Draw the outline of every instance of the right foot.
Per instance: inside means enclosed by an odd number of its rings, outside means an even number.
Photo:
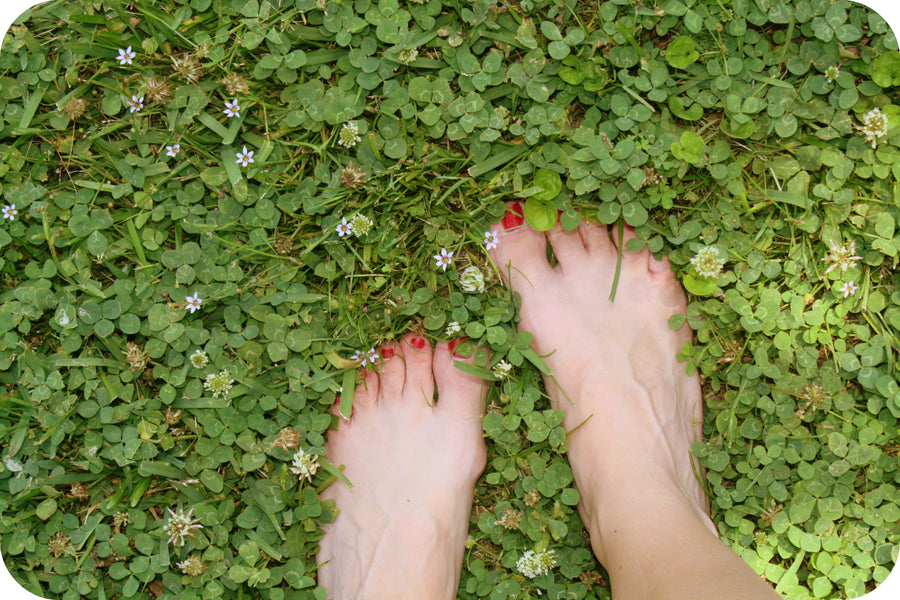
[[[686,325],[672,331],[667,322],[672,315],[686,312],[685,297],[666,259],[657,261],[646,249],[640,252],[623,251],[621,270],[614,302],[609,301],[617,260],[617,248],[606,227],[583,221],[576,231],[568,232],[558,225],[544,234],[523,223],[521,203],[513,204],[502,221],[499,246],[490,253],[506,284],[521,295],[520,329],[534,333],[534,347],[554,373],[544,380],[553,408],[564,409],[570,461],[582,499],[579,508],[601,562],[605,562],[602,540],[594,539],[594,533],[601,530],[605,502],[620,495],[626,481],[633,489],[648,490],[663,482],[667,490],[683,496],[706,526],[716,532],[708,516],[708,499],[697,478],[700,471],[691,455],[691,445],[701,439],[702,405],[698,375],[689,376],[675,356],[692,334]],[[554,267],[547,261],[546,247],[548,240],[559,263]],[[625,240],[636,237],[626,227]]]

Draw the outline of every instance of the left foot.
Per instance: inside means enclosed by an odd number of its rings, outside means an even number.
[[[439,343],[434,351],[425,339],[410,335],[381,349],[384,360],[382,372],[367,371],[364,383],[355,391],[352,417],[330,432],[326,446],[328,459],[336,465],[347,465],[344,473],[353,485],[351,489],[338,480],[322,493],[323,498],[334,500],[339,513],[319,545],[319,583],[329,592],[329,599],[450,600],[456,598],[475,483],[487,462],[481,420],[487,383],[456,368],[447,344]],[[433,402],[435,388],[439,399]]]

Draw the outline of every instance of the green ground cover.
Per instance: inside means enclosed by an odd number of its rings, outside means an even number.
[[[315,584],[317,542],[334,509],[317,494],[336,477],[322,446],[340,388],[346,411],[356,376],[354,356],[414,328],[435,341],[456,337],[455,328],[514,368],[493,385],[484,423],[490,458],[478,488],[459,594],[461,598],[609,598],[608,586],[586,543],[565,451],[565,433],[540,388],[540,361],[516,326],[516,300],[501,286],[484,249],[484,233],[512,198],[527,199],[527,218],[539,229],[557,218],[572,229],[581,215],[605,223],[628,222],[652,251],[669,255],[690,295],[686,318],[697,337],[680,357],[702,376],[706,402],[705,441],[694,448],[707,470],[714,519],[724,540],[789,599],[858,597],[884,579],[898,557],[900,289],[897,284],[900,152],[900,59],[895,38],[879,15],[860,5],[826,0],[614,1],[166,0],[155,2],[70,0],[36,7],[8,32],[0,56],[0,502],[0,549],[9,569],[29,591],[53,598],[325,598]],[[534,579],[517,572],[516,563],[528,550],[553,550],[556,566]],[[290,470],[298,449],[317,457],[321,468],[307,480]],[[178,536],[169,509],[199,520],[189,536]],[[434,266],[441,249],[454,253],[446,272]]]

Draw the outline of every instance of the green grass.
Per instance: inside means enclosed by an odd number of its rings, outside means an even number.
[[[609,590],[579,521],[560,412],[551,410],[540,384],[542,363],[516,326],[517,300],[504,290],[483,247],[483,234],[512,198],[524,199],[530,224],[541,229],[562,210],[562,225],[573,229],[580,216],[616,226],[629,223],[650,250],[669,256],[690,296],[686,319],[697,335],[679,357],[701,374],[706,405],[703,443],[697,444],[721,537],[785,596],[794,599],[859,596],[883,580],[897,559],[900,288],[897,281],[900,154],[897,41],[883,20],[863,6],[824,0],[802,2],[669,0],[636,8],[632,2],[427,2],[200,0],[127,3],[80,0],[42,4],[11,29],[0,52],[0,203],[18,212],[0,225],[0,549],[10,571],[32,592],[53,598],[325,598],[315,585],[317,541],[334,511],[317,494],[339,474],[322,453],[332,405],[342,387],[345,411],[356,376],[352,356],[413,329],[438,342],[451,324],[514,371],[493,386],[484,423],[490,459],[478,486],[459,598],[609,598]],[[168,508],[189,510],[201,525],[183,547],[167,543]],[[531,580],[514,569],[526,550],[554,549],[557,566]],[[296,445],[320,457],[322,469],[308,482],[289,471]],[[458,277],[471,264],[485,273],[485,292],[465,292]],[[373,221],[368,233],[340,237],[335,227],[359,214]],[[214,396],[205,379],[224,370],[233,387]],[[349,147],[338,144],[344,123],[356,124],[360,140]],[[443,272],[433,261],[442,248],[453,252],[453,265]],[[234,161],[244,146],[255,153],[245,168]],[[225,101],[239,100],[240,117],[225,116]],[[124,66],[115,57],[129,45],[137,56]],[[145,98],[140,111],[128,112],[131,95]],[[203,300],[196,313],[186,309],[187,296]]]

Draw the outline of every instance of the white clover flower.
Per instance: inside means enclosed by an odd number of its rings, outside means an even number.
[[[220,397],[225,398],[232,387],[234,381],[227,369],[224,369],[216,374],[211,374],[207,375],[203,383],[204,389],[212,392],[213,397]]]
[[[22,464],[17,460],[13,458],[7,457],[4,463],[7,469],[12,472],[21,472],[24,468]]]
[[[339,134],[337,143],[348,148],[355,146],[360,140],[359,132],[357,124],[352,121],[343,124]]]
[[[418,54],[418,49],[403,49],[398,54],[398,61],[404,64],[409,64],[415,60]]]
[[[378,354],[374,348],[370,348],[370,350],[366,354],[366,358],[370,364],[374,366],[379,357]]]
[[[245,167],[249,164],[255,162],[253,158],[254,151],[248,151],[245,145],[244,145],[241,152],[236,153],[237,158],[236,163],[241,164],[241,166]]]
[[[351,225],[347,222],[346,218],[342,218],[341,222],[336,227],[336,231],[340,237],[351,234],[353,230],[352,229]]]
[[[185,514],[180,508],[177,512],[173,512],[170,508],[166,508],[171,515],[169,520],[163,529],[170,536],[167,542],[172,543],[179,542],[179,546],[184,546],[186,536],[193,537],[193,529],[201,529],[203,526],[199,524],[199,519],[191,519],[193,507]]]
[[[193,352],[189,358],[189,360],[194,367],[199,369],[205,367],[209,363],[209,359],[207,354],[203,350],[198,348]]]
[[[690,261],[700,276],[707,278],[715,278],[721,273],[726,260],[725,258],[720,258],[718,248],[711,246],[706,246],[698,251],[696,255]]]
[[[300,480],[305,479],[310,482],[312,477],[319,470],[318,456],[306,452],[301,448],[293,455],[291,471],[299,476]]]
[[[186,309],[193,313],[199,309],[202,303],[202,299],[200,298],[198,293],[195,292],[193,296],[187,296],[185,300],[186,300]]]
[[[830,82],[834,82],[840,74],[840,70],[838,66],[832,65],[827,68],[825,72],[825,78]]]
[[[136,53],[133,51],[130,45],[125,49],[118,48],[119,53],[115,58],[121,63],[119,65],[132,64],[132,60],[136,57]]]
[[[15,204],[11,204],[3,206],[2,211],[2,215],[4,219],[14,220],[18,212],[16,209]]]
[[[445,335],[449,336],[453,336],[461,331],[461,326],[458,322],[454,321],[449,323],[445,330]]]
[[[851,280],[843,285],[839,291],[843,293],[845,298],[849,297],[849,296],[854,294],[858,289],[855,283]]]
[[[854,254],[855,250],[855,239],[845,244],[838,244],[830,239],[830,251],[822,260],[826,262],[831,263],[826,270],[826,274],[830,272],[838,266],[843,274],[855,265],[857,260],[862,258]]]
[[[360,350],[356,350],[353,355],[353,360],[358,361],[361,367],[367,365],[367,358],[364,352]]]
[[[448,265],[452,264],[452,260],[453,252],[448,253],[445,248],[441,248],[440,254],[432,256],[436,261],[436,267],[440,267],[445,272]]]
[[[556,563],[553,549],[537,552],[530,550],[525,552],[521,558],[516,562],[516,570],[524,576],[532,579],[540,575],[546,574]]]
[[[350,225],[352,232],[355,236],[360,237],[368,233],[371,229],[373,225],[373,221],[367,216],[361,214],[357,214],[350,220]]]
[[[239,117],[240,107],[236,98],[230,102],[226,100],[225,103],[225,109],[222,111],[229,117]]]
[[[176,157],[180,150],[180,144],[177,143],[170,146],[166,146],[166,155],[170,157]]]
[[[499,240],[498,231],[485,231],[484,234],[484,241],[486,250],[491,250],[497,247]]]
[[[472,265],[462,271],[459,279],[460,285],[464,291],[472,293],[482,293],[485,289],[484,275],[478,266]]]
[[[143,108],[144,96],[138,97],[135,93],[129,101],[130,109],[130,113],[137,112]]]
[[[877,143],[878,139],[887,135],[888,129],[888,117],[877,107],[872,109],[862,117],[863,125],[856,127],[857,131],[865,136],[865,142],[870,142],[873,149],[877,148]]]
[[[494,375],[497,379],[504,379],[509,376],[511,372],[513,367],[510,363],[505,360],[501,360],[494,366],[492,370]]]

